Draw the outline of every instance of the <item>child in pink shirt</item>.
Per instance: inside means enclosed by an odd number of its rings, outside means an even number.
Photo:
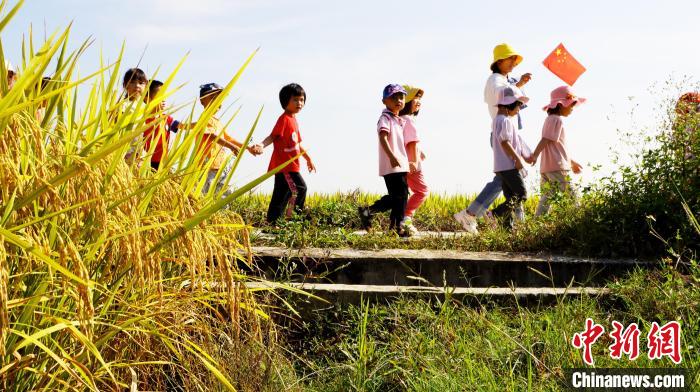
[[[570,87],[563,86],[551,91],[551,102],[543,108],[549,114],[543,125],[542,138],[532,155],[535,162],[541,153],[542,159],[540,163],[541,181],[541,196],[536,212],[537,217],[549,211],[549,200],[557,189],[574,197],[576,196],[571,184],[570,170],[577,174],[581,172],[582,166],[570,158],[567,148],[565,132],[563,125],[562,117],[568,117],[572,112],[575,105],[584,103],[585,99],[574,95]]]
[[[418,114],[421,106],[421,101],[424,91],[419,88],[407,85],[403,86],[407,93],[405,100],[405,105],[398,115],[405,121],[403,131],[404,142],[409,163],[409,171],[407,175],[407,183],[411,193],[406,206],[402,223],[402,229],[408,232],[412,235],[418,234],[418,231],[413,224],[412,219],[414,213],[427,197],[429,190],[424,178],[421,163],[425,156],[419,146],[420,138],[416,127],[415,118]]]

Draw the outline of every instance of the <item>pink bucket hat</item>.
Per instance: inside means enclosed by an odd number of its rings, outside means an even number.
[[[570,107],[573,103],[582,104],[586,102],[586,99],[581,97],[577,97],[569,86],[562,86],[553,90],[550,95],[551,96],[551,100],[549,104],[543,108],[544,111],[556,108],[558,104],[560,104],[565,107]]]

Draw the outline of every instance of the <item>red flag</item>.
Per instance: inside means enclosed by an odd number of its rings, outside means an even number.
[[[548,57],[543,62],[544,66],[569,85],[572,86],[576,81],[586,70],[567,50],[561,42]]]

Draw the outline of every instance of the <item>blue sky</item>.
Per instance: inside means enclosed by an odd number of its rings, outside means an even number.
[[[172,105],[193,102],[200,84],[211,81],[226,83],[250,53],[259,47],[260,51],[228,100],[244,107],[228,132],[242,139],[262,104],[266,109],[253,139],[260,140],[267,135],[281,111],[277,98],[279,88],[290,81],[300,83],[308,93],[308,104],[298,117],[304,144],[314,159],[319,173],[304,175],[311,191],[330,192],[358,189],[383,193],[385,184],[377,174],[376,121],[382,109],[380,92],[386,83],[410,83],[426,90],[419,122],[427,158],[424,167],[426,177],[434,192],[476,193],[491,175],[492,157],[489,145],[490,120],[482,96],[494,45],[508,41],[526,58],[514,73],[532,72],[534,78],[525,90],[532,103],[523,113],[525,128],[522,134],[533,148],[537,143],[545,116],[541,110],[553,88],[563,84],[540,64],[560,41],[589,69],[575,85],[576,92],[590,100],[565,121],[571,155],[580,162],[603,167],[597,173],[588,168],[582,178],[585,183],[612,170],[611,150],[623,150],[617,131],[652,127],[658,121],[660,103],[676,88],[666,87],[667,80],[681,81],[681,89],[691,89],[700,71],[700,53],[695,49],[700,1],[597,1],[560,3],[536,1],[509,4],[463,1],[293,1],[150,0],[144,1],[29,0],[2,34],[3,48],[10,58],[18,58],[21,39],[31,24],[37,37],[73,22],[72,41],[76,47],[90,35],[96,42],[81,60],[82,75],[97,70],[100,50],[110,59],[115,59],[123,41],[127,44],[124,64],[136,64],[143,55],[140,65],[149,75],[159,68],[168,73],[187,52],[189,56],[176,81],[188,84],[171,98]],[[266,169],[271,150],[260,158],[247,157],[236,176],[238,181],[251,180]],[[534,167],[529,180],[534,187],[537,177]],[[270,182],[261,187],[262,192],[271,189]]]

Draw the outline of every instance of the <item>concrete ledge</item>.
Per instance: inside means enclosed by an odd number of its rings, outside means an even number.
[[[385,259],[410,260],[443,260],[476,261],[525,262],[585,263],[634,265],[648,263],[634,259],[601,259],[561,256],[543,253],[535,254],[508,252],[477,252],[446,250],[414,249],[400,249],[362,250],[342,248],[314,248],[292,249],[277,247],[253,247],[253,254],[259,257],[290,258],[305,258],[330,260],[335,259],[349,260],[356,259],[360,260]]]
[[[601,286],[637,267],[653,268],[655,263],[629,259],[595,259],[554,255],[499,252],[469,252],[449,250],[418,250],[396,249],[373,250],[307,248],[298,250],[273,247],[253,247],[254,255],[257,266],[268,280],[379,286],[410,286],[421,285],[435,287],[546,287]]]

